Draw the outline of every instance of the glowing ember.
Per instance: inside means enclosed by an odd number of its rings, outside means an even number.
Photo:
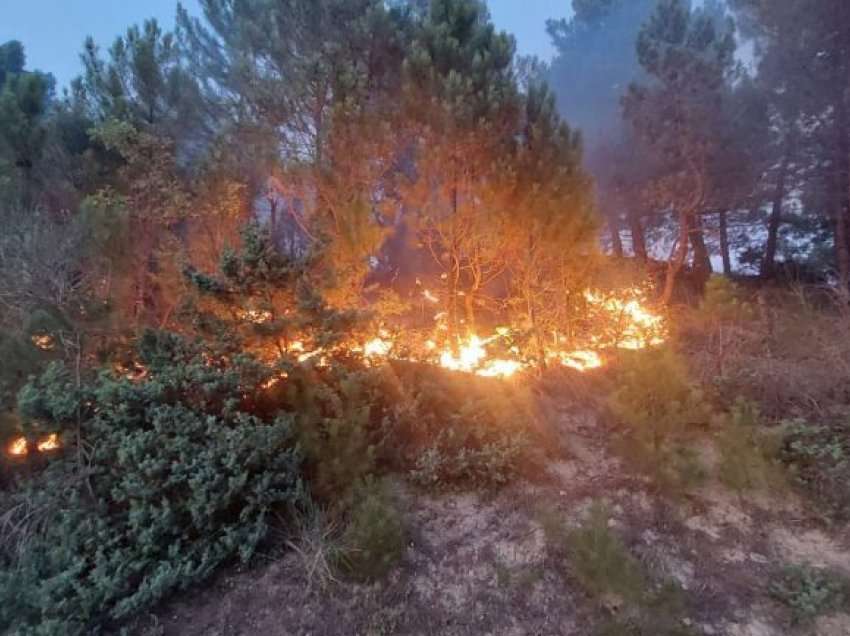
[[[31,338],[32,343],[38,348],[43,351],[49,351],[53,349],[55,344],[53,337],[49,335],[33,335]]]
[[[305,362],[324,353],[324,348],[319,348],[315,350],[307,350],[303,342],[299,341],[295,341],[288,346],[287,351],[293,354],[297,354],[297,358],[298,362]]]
[[[271,321],[273,317],[272,313],[268,310],[252,309],[247,309],[245,310],[241,310],[238,314],[239,318],[256,324],[263,324]]]
[[[277,385],[280,382],[288,377],[288,373],[282,372],[278,375],[270,378],[262,383],[261,387],[266,390],[270,389]]]
[[[21,457],[28,455],[28,443],[25,437],[21,436],[21,437],[16,438],[9,444],[8,451],[9,455]]]
[[[439,302],[439,298],[435,295],[429,290],[425,289],[422,294],[426,301],[437,304]]]
[[[562,365],[580,371],[584,371],[601,367],[605,364],[598,353],[594,351],[575,351],[573,352],[558,354]]]
[[[58,434],[57,433],[53,433],[38,441],[37,448],[38,451],[43,453],[59,449],[61,446]]]

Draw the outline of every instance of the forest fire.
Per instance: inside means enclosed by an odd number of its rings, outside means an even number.
[[[364,342],[353,342],[328,348],[311,348],[301,340],[292,341],[285,349],[301,363],[309,362],[320,367],[327,365],[329,356],[336,352],[360,353],[370,365],[381,360],[399,360],[437,365],[447,370],[494,378],[508,379],[538,366],[539,348],[534,346],[535,352],[525,351],[516,339],[522,330],[507,326],[496,327],[488,336],[471,333],[452,341],[446,321],[446,311],[434,315],[435,328],[423,333],[415,345],[400,346],[391,330],[386,327],[380,328],[376,336]],[[560,365],[582,373],[606,366],[604,350],[621,349],[637,350],[662,344],[666,338],[666,325],[664,317],[648,308],[645,294],[640,288],[626,288],[613,293],[585,291],[587,333],[568,339],[556,332],[542,353],[548,365]],[[279,377],[269,381],[269,386],[277,384]]]
[[[55,347],[55,342],[52,336],[48,335],[34,335],[30,338],[34,346],[43,351],[50,351]]]
[[[27,455],[29,450],[28,445],[28,440],[22,436],[12,440],[8,447],[8,454],[17,457],[22,457]]]
[[[53,433],[40,440],[37,444],[37,450],[42,453],[58,450],[61,446],[58,434],[57,433]]]
[[[486,377],[510,377],[522,369],[524,365],[519,360],[489,359],[486,345],[498,338],[499,333],[487,339],[482,339],[475,335],[471,335],[465,343],[459,345],[457,354],[449,350],[443,351],[440,356],[440,364],[443,368],[451,370],[472,373]]]
[[[11,441],[6,449],[9,456],[16,457],[24,457],[29,454],[30,446],[26,436],[18,436]],[[57,450],[61,448],[61,442],[58,433],[52,433],[38,440],[35,447],[39,453],[48,453]]]

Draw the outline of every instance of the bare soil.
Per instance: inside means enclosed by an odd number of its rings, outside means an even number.
[[[769,584],[787,564],[806,564],[850,573],[850,530],[823,527],[816,512],[791,495],[742,497],[713,482],[675,502],[654,493],[647,479],[628,470],[606,445],[609,435],[591,411],[563,404],[552,412],[560,447],[541,474],[496,493],[427,494],[400,483],[399,490],[411,539],[402,563],[383,581],[368,585],[337,583],[322,589],[309,581],[302,560],[291,552],[251,571],[224,573],[206,588],[192,591],[145,618],[134,629],[139,636],[376,635],[486,634],[504,636],[591,635],[601,619],[619,607],[588,598],[570,575],[568,562],[548,550],[540,519],[557,511],[570,524],[579,524],[591,502],[604,497],[612,512],[611,525],[655,578],[676,580],[687,593],[689,614],[684,620],[696,633],[735,636],[850,635],[850,610],[799,627],[792,624],[788,610],[770,597]]]

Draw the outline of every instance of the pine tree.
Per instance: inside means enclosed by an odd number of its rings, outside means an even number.
[[[514,42],[510,36],[496,31],[483,4],[477,0],[434,0],[423,23],[418,30],[405,65],[405,102],[412,127],[410,138],[413,144],[415,176],[404,195],[418,211],[420,236],[443,274],[449,334],[452,341],[459,334],[461,297],[465,301],[467,330],[474,330],[476,302],[484,287],[505,270],[504,245],[501,241],[500,220],[484,203],[498,186],[498,158],[510,148],[517,126],[521,102],[512,69]]]
[[[669,262],[662,298],[666,303],[671,301],[677,276],[685,265],[690,245],[694,246],[694,265],[705,281],[711,267],[703,236],[701,216],[712,192],[711,165],[719,150],[717,132],[723,107],[723,96],[734,67],[734,27],[730,20],[720,19],[712,4],[695,10],[687,0],[663,0],[640,32],[637,47],[640,63],[655,82],[632,85],[624,101],[625,115],[648,149],[655,164],[655,174],[650,182],[656,208],[673,210],[679,226],[674,251]]]

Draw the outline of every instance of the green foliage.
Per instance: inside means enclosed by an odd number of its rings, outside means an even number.
[[[795,475],[797,481],[830,515],[839,520],[847,520],[850,516],[850,438],[847,421],[828,422],[822,425],[814,425],[801,420],[797,420],[787,423],[785,440],[780,454],[781,458]]]
[[[723,419],[723,427],[718,439],[718,449],[720,453],[719,476],[722,483],[737,491],[780,488],[787,482],[779,463],[779,454],[782,441],[781,433],[764,431],[757,405],[739,398],[729,417]]]
[[[683,626],[682,618],[686,616],[686,602],[681,590],[673,581],[655,585],[641,563],[632,556],[625,544],[610,527],[610,515],[606,505],[595,501],[589,511],[587,519],[577,528],[565,530],[562,519],[548,514],[542,518],[542,523],[548,546],[560,557],[565,559],[569,573],[589,596],[616,613],[616,617],[600,624],[595,632],[601,636],[686,636],[692,632]]]
[[[400,372],[400,385],[396,385],[398,403],[395,407],[396,422],[388,432],[385,454],[397,456],[411,471],[411,477],[421,485],[440,488],[461,484],[486,486],[503,485],[534,461],[532,448],[537,422],[537,416],[526,388],[484,378],[421,368],[414,365]]]
[[[210,363],[210,353],[175,338],[150,334],[144,342],[143,357],[149,376],[137,382],[103,373],[78,391],[70,390],[68,373],[56,364],[22,391],[22,413],[60,427],[75,413],[80,413],[82,440],[86,451],[83,465],[77,465],[71,452],[36,478],[29,488],[46,498],[56,494],[42,532],[32,537],[22,553],[3,555],[0,589],[4,590],[2,628],[42,633],[73,634],[119,621],[159,600],[169,593],[205,579],[218,565],[235,558],[248,561],[267,534],[271,513],[298,504],[304,495],[299,473],[300,457],[295,445],[291,418],[283,414],[266,422],[245,409],[245,394],[256,390],[260,377],[251,359],[237,359],[227,368]],[[57,478],[81,471],[69,493],[56,488]],[[12,494],[8,509],[14,508],[27,491]]]
[[[23,67],[25,59],[23,49],[19,42],[13,41],[0,47],[0,202],[4,202],[4,191],[25,207],[32,207],[36,202],[37,173],[48,138],[48,115],[55,82],[52,76],[37,72],[25,71]]]
[[[609,527],[609,512],[603,504],[595,503],[590,509],[587,521],[579,528],[565,534],[566,547],[571,573],[587,593],[598,599],[606,595],[615,595],[625,602],[630,603],[640,602],[646,593],[648,583],[640,566],[617,535]]]
[[[705,285],[703,298],[700,306],[700,310],[703,319],[717,323],[734,323],[754,318],[754,311],[753,306],[741,298],[741,293],[735,283],[725,276],[712,276]]]
[[[386,406],[381,395],[381,375],[371,370],[347,370],[342,364],[327,372],[314,369],[307,369],[292,375],[286,389],[288,406],[292,411],[300,446],[304,449],[307,462],[306,469],[312,493],[325,500],[343,499],[358,482],[375,472],[377,465],[377,454],[382,442],[381,422]]]
[[[17,335],[0,330],[0,357],[3,361],[0,371],[0,411],[8,410],[15,404],[14,396],[30,374],[36,371],[40,362],[40,356],[38,351],[34,346]]]
[[[628,427],[625,438],[621,444],[622,452],[640,468],[650,473],[660,487],[681,490],[697,483],[703,475],[695,454],[685,444],[690,426],[708,423],[711,412],[700,390],[690,382],[686,365],[682,357],[667,346],[633,353],[624,357],[618,378],[619,386],[609,400],[609,406],[617,419]]]
[[[372,480],[368,480],[358,485],[353,494],[353,504],[349,512],[348,524],[341,537],[341,541],[343,548],[339,564],[342,571],[351,578],[363,581],[372,581],[384,577],[402,556],[406,545],[406,534],[402,517],[387,482]]]
[[[803,566],[788,566],[779,579],[770,585],[771,596],[790,608],[794,624],[809,622],[819,616],[842,608],[850,598],[850,581],[845,577],[826,571]]]

